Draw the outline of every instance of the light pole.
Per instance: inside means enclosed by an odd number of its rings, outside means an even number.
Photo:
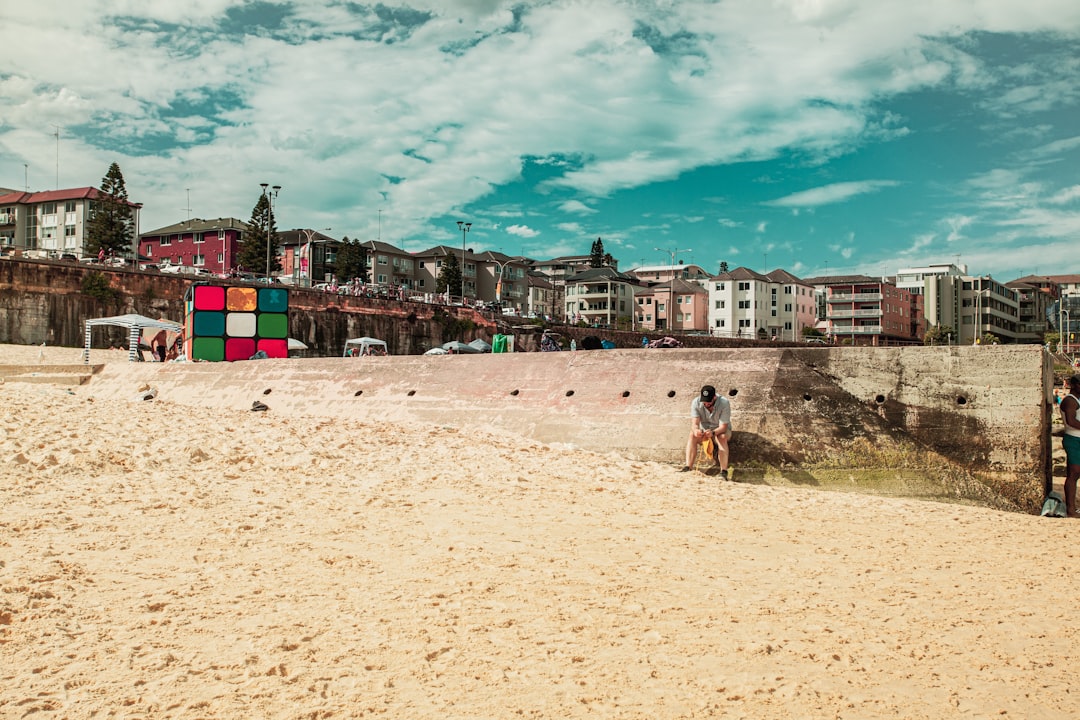
[[[460,270],[461,274],[461,290],[462,306],[465,306],[465,264],[466,242],[466,234],[470,231],[472,222],[457,221],[458,228],[461,230],[463,237],[461,266]]]
[[[262,192],[268,201],[267,224],[266,253],[266,265],[265,284],[270,285],[270,260],[271,238],[271,230],[273,222],[273,201],[277,196],[281,189],[281,185],[274,185],[268,190],[269,185],[266,183],[261,183]]]
[[[303,229],[299,231],[305,234],[306,241],[304,258],[307,262],[306,274],[307,278],[307,286],[310,287],[313,285],[313,238],[319,231],[308,229]],[[321,232],[328,232],[332,229],[328,227],[323,229]]]
[[[982,277],[977,278],[978,288],[976,291],[975,304],[975,324],[973,341],[972,345],[976,345],[980,343],[980,332],[981,316],[980,307],[982,295]]]
[[[665,249],[654,247],[654,251],[666,252],[669,253],[671,260],[671,276],[669,288],[669,299],[667,317],[668,315],[670,329],[674,331],[674,313],[672,305],[674,304],[674,286],[675,272],[674,272],[676,257],[679,252],[692,252],[692,249]]]
[[[496,303],[501,306],[501,294],[503,282],[503,276],[505,265],[510,261],[504,262],[500,262],[496,260],[492,260],[498,265],[499,269],[498,277],[496,285]]]
[[[1069,311],[1062,308],[1060,310],[1060,314],[1064,319],[1064,323],[1059,320],[1060,332],[1060,340],[1059,345],[1062,350],[1062,352],[1067,354],[1068,348],[1066,341],[1069,337],[1069,327],[1071,324],[1071,317]]]

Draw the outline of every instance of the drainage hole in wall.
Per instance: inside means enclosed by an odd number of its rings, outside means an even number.
[[[810,401],[812,400],[812,396],[807,393],[803,395],[804,402],[805,401]]]
[[[667,392],[667,397],[672,398],[676,396],[676,391],[672,390],[671,390]]]
[[[962,396],[958,396],[956,400],[957,405],[964,405],[968,402],[967,401],[966,397]]]
[[[574,390],[567,390],[565,394],[566,397],[569,397],[574,395]]]
[[[875,398],[875,403],[879,405],[884,404],[886,400],[885,396],[881,394],[878,394]]]
[[[510,395],[515,396],[519,395],[519,392],[521,392],[517,389],[515,389],[510,392]]]
[[[415,390],[411,390],[406,394],[410,397],[414,396],[416,393],[416,391]]]
[[[730,397],[734,397],[738,394],[738,390],[734,388],[733,388],[729,390],[728,394]]]
[[[363,394],[363,390],[359,390],[354,393],[354,397],[358,397]]]
[[[268,388],[263,391],[263,395],[269,395],[271,392],[271,388]]]
[[[622,393],[622,397],[625,398],[630,396],[630,391],[628,390],[624,390]]]

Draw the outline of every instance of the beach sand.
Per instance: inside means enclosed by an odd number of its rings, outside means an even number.
[[[1070,688],[1080,654],[1076,539],[1080,523],[957,505],[725,482],[665,465],[550,447],[512,436],[317,418],[275,417],[271,395],[267,412],[221,412],[151,401],[94,399],[93,388],[7,382],[0,386],[0,717],[79,718],[826,718],[1075,717],[1080,696]],[[34,362],[40,349],[3,347],[0,363]],[[46,361],[74,362],[79,350],[48,347]],[[110,351],[95,351],[94,362],[111,361]]]

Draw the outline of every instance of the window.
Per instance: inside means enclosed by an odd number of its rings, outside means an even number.
[[[65,237],[74,237],[76,233],[76,229],[74,225],[65,225]]]
[[[377,277],[377,281],[379,284],[383,284],[387,283],[387,276],[384,274],[379,274]]]
[[[72,213],[76,211],[76,203],[73,201],[67,201],[65,204],[65,213]]]
[[[421,260],[419,262],[419,269],[424,269],[425,267],[425,261]]]
[[[379,255],[377,258],[377,263],[380,265],[388,265],[388,260],[387,256],[383,255]],[[384,282],[381,279],[380,282]]]
[[[788,295],[792,294],[792,287],[790,286],[785,286],[784,289],[784,294]]]
[[[715,284],[715,290],[720,291],[726,290],[725,289],[725,283],[721,282]]]
[[[678,296],[676,299],[677,304],[681,304],[680,305],[684,303],[684,299],[683,296]]]
[[[739,322],[739,327],[740,329],[744,328],[748,328],[752,325],[751,324],[749,319],[740,319]]]
[[[788,303],[784,305],[784,311],[787,312],[791,312],[792,310],[792,304]]]
[[[665,311],[665,304],[663,303],[657,302],[656,306],[656,310],[658,313],[661,312]]]
[[[715,308],[718,309],[724,309],[725,307],[725,302],[727,301],[720,300],[719,301],[715,301]]]
[[[422,278],[418,279],[418,283],[417,287],[420,288],[425,288],[426,286],[426,280]]]
[[[160,239],[160,244],[162,247],[171,246],[171,238],[167,236],[162,236]]]
[[[216,259],[218,264],[223,264],[224,260],[224,258],[223,253],[217,253]]]
[[[738,303],[738,309],[750,309],[750,301],[746,300],[739,300]]]
[[[747,282],[739,282],[737,290],[742,291],[749,291],[751,283]]]
[[[203,244],[205,241],[205,234],[197,233],[193,235],[193,242],[196,244]]]
[[[205,256],[201,254],[195,254],[193,257],[192,264],[193,266],[200,267],[205,265]]]
[[[51,202],[41,204],[41,215],[56,215],[56,203]]]
[[[725,327],[725,322],[727,322],[723,319],[717,319],[715,325],[716,323],[716,327],[720,327],[721,328]]]

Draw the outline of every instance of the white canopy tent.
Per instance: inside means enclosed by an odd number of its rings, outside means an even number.
[[[139,342],[143,329],[147,328],[162,329],[182,334],[183,328],[182,324],[164,320],[157,320],[136,314],[127,314],[125,315],[93,319],[85,321],[85,338],[83,358],[85,363],[89,362],[92,328],[96,326],[116,326],[128,328],[129,352],[128,361],[135,361],[137,357]]]

